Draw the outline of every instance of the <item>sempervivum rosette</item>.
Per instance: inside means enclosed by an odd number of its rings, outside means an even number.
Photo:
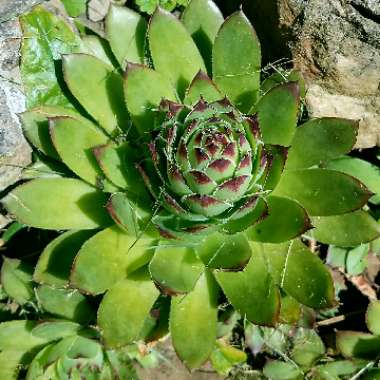
[[[261,59],[260,47],[255,31],[242,12],[236,12],[225,20],[212,0],[191,0],[180,19],[158,8],[150,20],[126,7],[112,6],[106,19],[106,39],[92,34],[79,37],[64,22],[39,6],[21,19],[24,33],[21,65],[29,109],[21,116],[26,136],[35,148],[37,160],[25,174],[25,182],[8,193],[3,202],[10,215],[25,225],[59,231],[59,235],[42,251],[32,275],[37,290],[47,286],[53,289],[44,299],[50,313],[58,315],[54,294],[66,294],[75,288],[78,298],[93,299],[102,343],[108,348],[118,348],[140,340],[155,340],[170,332],[176,352],[190,369],[202,365],[216,348],[217,328],[224,309],[257,324],[293,323],[304,307],[325,308],[334,305],[333,281],[323,263],[305,244],[309,228],[319,241],[341,245],[358,244],[378,237],[378,224],[361,208],[372,195],[360,181],[332,167],[335,159],[350,152],[356,140],[357,125],[355,121],[333,118],[314,119],[298,126],[303,85],[301,76],[294,72],[269,77],[261,83],[260,71]],[[58,69],[57,60],[62,60],[63,76]],[[347,237],[348,229],[356,232]]]

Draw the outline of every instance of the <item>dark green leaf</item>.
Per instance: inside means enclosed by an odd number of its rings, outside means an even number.
[[[336,341],[337,347],[343,356],[347,358],[352,358],[373,359],[377,357],[380,351],[380,336],[376,336],[366,333],[359,332],[355,331],[338,331],[336,337]]]

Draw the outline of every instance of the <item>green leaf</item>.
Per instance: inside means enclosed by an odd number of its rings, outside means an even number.
[[[215,345],[217,325],[217,301],[218,293],[215,281],[210,273],[206,271],[200,277],[194,289],[186,295],[173,297],[172,300],[170,316],[170,330],[173,344],[176,352],[179,357],[189,369],[200,367],[209,357]]]
[[[83,47],[83,53],[93,56],[101,60],[108,65],[113,65],[113,61],[114,59],[108,43],[108,41],[97,35],[86,35],[82,37]]]
[[[371,301],[367,309],[366,316],[366,323],[368,328],[372,333],[376,335],[380,335],[380,301],[374,300],[372,301]]]
[[[106,202],[106,195],[83,182],[77,179],[61,178],[46,178],[33,180],[19,186],[8,194],[2,201],[8,212],[12,215],[20,222],[33,227],[48,229],[92,229],[109,225],[111,221],[110,218],[104,209]]]
[[[1,238],[3,244],[8,242],[20,231],[26,227],[24,224],[21,224],[17,222],[14,222],[7,226],[4,232],[2,233]]]
[[[40,322],[37,326],[33,328],[32,333],[33,336],[42,338],[50,341],[60,339],[69,336],[76,335],[81,330],[82,326],[78,323],[67,321],[49,321],[47,322]]]
[[[285,362],[274,360],[266,363],[264,367],[263,372],[265,376],[272,380],[300,380],[304,379],[302,371],[294,364],[287,362]]]
[[[178,19],[173,15],[159,8],[157,8],[151,19],[148,32],[150,49],[155,69],[166,77],[175,87],[181,99],[184,97],[186,89],[199,70],[206,71],[203,60],[194,42],[188,32]]]
[[[239,313],[253,323],[263,325],[274,325],[278,318],[280,310],[280,299],[278,290],[273,281],[264,255],[260,246],[252,246],[252,256],[248,264],[242,272],[214,271],[216,278],[229,301]]]
[[[145,38],[147,29],[147,24],[144,18],[129,8],[118,6],[111,4],[105,21],[106,35],[111,46],[112,50],[120,65],[125,68],[127,62],[139,63],[143,63],[144,59]]]
[[[234,104],[238,109],[247,114],[258,98],[260,83],[261,55],[260,44],[256,34],[250,23],[243,13],[239,11],[230,16],[222,25],[215,39],[212,55],[213,59],[213,79],[219,88]]]
[[[227,235],[217,232],[216,232],[204,238],[196,248],[197,253],[207,267],[215,269],[226,269],[239,270],[245,267],[251,256],[252,252],[251,248],[244,234]]]
[[[22,363],[24,356],[25,358],[25,353],[21,351],[2,351],[0,354],[0,378],[5,380],[6,379],[13,380],[18,379],[18,374],[20,370],[20,363]]]
[[[376,368],[371,368],[373,369],[369,369],[368,372],[364,373],[364,374],[361,378],[361,380],[380,380],[380,369]]]
[[[327,168],[330,169],[339,171],[350,175],[360,180],[369,190],[375,194],[375,195],[368,200],[373,203],[378,204],[380,199],[380,169],[376,166],[366,161],[356,158],[346,156],[339,158],[328,163]]]
[[[312,224],[315,227],[312,232],[314,237],[319,241],[326,244],[332,244],[344,247],[352,247],[371,241],[380,235],[380,226],[366,211],[358,210],[351,213],[341,215],[325,217],[316,217],[312,218]]]
[[[338,157],[351,151],[355,143],[358,129],[358,121],[338,118],[321,118],[308,121],[297,128],[292,143],[289,153],[286,165],[286,169],[306,168],[314,165],[318,165]]]
[[[201,274],[204,270],[204,266],[202,262],[197,256],[194,250],[195,249],[173,245],[163,243],[157,248],[153,257],[149,265],[149,270],[153,280],[163,293],[170,295],[190,292],[194,287]]]
[[[62,0],[62,2],[69,16],[73,17],[77,17],[85,13],[87,8],[87,1],[89,0]]]
[[[62,116],[66,116],[79,117],[78,113],[70,109],[59,106],[42,106],[20,114],[20,118],[22,122],[24,134],[30,143],[47,155],[58,160],[59,157],[51,141],[48,118]]]
[[[17,303],[22,305],[33,299],[34,291],[33,293],[32,278],[33,268],[17,259],[10,259],[3,256],[3,264],[1,268],[1,273],[0,278],[2,286],[7,295],[11,298]]]
[[[203,71],[199,71],[194,78],[186,92],[184,103],[188,105],[194,106],[201,98],[208,102],[213,102],[221,99],[223,96],[214,83]]]
[[[86,181],[93,185],[97,185],[102,175],[96,160],[91,151],[92,147],[106,143],[108,139],[95,125],[85,119],[77,119],[65,116],[66,117],[57,117],[50,120],[50,132],[53,144],[62,160],[73,172]]]
[[[124,103],[123,90],[123,77],[117,73],[113,67],[108,65],[99,59],[87,54],[71,54],[63,56],[63,68],[65,81],[71,92],[92,117],[97,121],[104,130],[111,133],[118,127],[122,129],[126,128],[128,123],[128,114]]]
[[[65,21],[42,7],[37,6],[29,13],[20,17],[20,22],[23,33],[21,52],[21,73],[24,91],[26,98],[27,108],[31,108],[43,105],[58,105],[72,107],[69,99],[60,86],[59,70],[56,70],[56,63],[60,64],[61,55],[79,51],[81,42],[80,40]]]
[[[143,270],[132,275],[128,278],[121,281],[114,286],[110,290],[104,297],[100,305],[98,312],[98,324],[101,330],[105,342],[108,347],[115,347],[124,346],[134,342],[138,337],[143,327],[145,318],[147,317],[154,303],[158,297],[159,292],[151,280],[147,271]]]
[[[181,19],[185,27],[192,37],[196,44],[202,56],[207,68],[208,72],[211,73],[212,67],[212,47],[218,31],[224,20],[223,15],[212,0],[192,0],[184,11]]]
[[[267,200],[269,208],[268,214],[270,214],[260,222],[246,230],[247,235],[250,240],[272,243],[278,243],[287,241],[300,235],[311,227],[311,224],[308,216],[304,208],[298,203],[290,199],[274,196],[268,196]]]
[[[49,243],[42,252],[35,267],[33,278],[38,283],[56,286],[64,286],[68,284],[71,268],[75,257],[83,243],[93,235],[93,231],[67,231]]]
[[[338,331],[336,335],[336,341],[337,347],[341,353],[345,358],[350,358],[375,359],[378,355],[380,351],[380,337],[365,333],[354,331]]]
[[[127,276],[129,266],[137,260],[141,260],[143,265],[150,259],[153,254],[153,250],[149,250],[149,245],[152,240],[140,239],[136,242],[136,237],[128,234],[116,226],[113,226],[98,233],[84,243],[77,255],[72,268],[72,272],[70,278],[70,282],[74,287],[94,295],[102,293]]]
[[[290,81],[298,82],[300,90],[300,95],[302,99],[305,98],[306,92],[305,85],[305,81],[303,76],[301,72],[296,70],[288,71],[282,71],[284,70],[276,71],[262,82],[260,89],[263,94],[267,92],[278,85],[283,84]]]
[[[311,368],[315,362],[325,354],[325,347],[323,342],[319,336],[318,333],[313,330],[298,328],[293,338],[293,347],[290,355],[291,359],[301,367],[305,369]]]
[[[285,290],[285,292],[301,303],[312,308],[321,309],[333,306],[335,301],[334,288],[333,281],[327,268],[319,258],[313,253],[299,240],[293,240],[292,242],[281,244],[264,244],[264,254],[269,263],[271,269],[271,273],[277,284]]]
[[[353,248],[355,249],[348,250],[346,258],[346,268],[347,274],[352,275],[358,275],[364,272],[367,267],[368,263],[367,258],[369,251],[369,244],[364,244]]]
[[[36,289],[36,296],[44,311],[51,314],[65,319],[72,320],[79,323],[84,324],[90,321],[93,316],[93,312],[85,297],[76,290],[72,289],[56,288],[47,285],[43,285]]]
[[[298,324],[299,321],[301,316],[302,311],[300,303],[297,301],[292,297],[288,295],[285,295],[281,297],[281,308],[280,312],[279,321],[284,324],[294,325]]]
[[[287,146],[291,145],[296,129],[298,119],[299,103],[299,87],[297,83],[293,82],[289,82],[275,87],[266,93],[260,100],[256,106],[257,116],[262,137],[265,143],[268,144]]]
[[[151,131],[154,127],[155,112],[162,99],[166,99],[176,101],[176,98],[174,90],[168,79],[159,73],[145,66],[128,64],[125,81],[125,97],[127,104],[128,110],[138,130],[141,134]]]
[[[323,169],[302,169],[300,170],[288,171],[284,172],[280,181],[274,192],[275,195],[287,197],[296,200],[304,206],[310,215],[316,216],[325,216],[343,214],[359,209],[367,202],[371,194],[363,184],[354,178],[345,174],[334,171]]]
[[[339,380],[341,379],[337,376],[351,375],[357,372],[367,364],[365,361],[340,360],[334,360],[334,361],[321,365],[315,367],[317,373],[322,376],[320,380],[334,380],[337,378]]]
[[[227,376],[234,366],[246,362],[247,358],[247,354],[245,352],[234,347],[221,342],[222,341],[217,341],[217,346],[212,353],[210,358],[212,366],[218,373],[222,375]]]

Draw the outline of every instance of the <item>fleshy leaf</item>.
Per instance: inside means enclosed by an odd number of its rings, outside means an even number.
[[[84,231],[67,231],[49,243],[42,252],[35,267],[33,278],[36,282],[43,284],[47,284],[55,286],[63,286],[67,285],[73,261],[82,244],[93,235],[93,231]]]
[[[119,6],[111,4],[107,15],[105,25],[107,38],[111,46],[112,50],[120,65],[125,69],[126,62],[143,63],[144,57],[145,38],[147,29],[147,23],[143,17],[129,8]]]
[[[74,322],[66,321],[61,321],[51,321],[39,323],[36,327],[33,328],[32,332],[33,336],[34,336],[50,340],[56,340],[67,336],[76,335],[82,327],[80,324]]]
[[[247,354],[243,351],[234,347],[218,341],[217,346],[212,353],[210,359],[212,366],[218,373],[222,375],[227,376],[234,366],[240,364],[245,363],[247,359]]]
[[[211,75],[212,65],[212,47],[218,31],[224,20],[223,15],[212,0],[192,0],[183,12],[181,20],[195,42],[202,56],[208,71]]]
[[[202,98],[208,102],[213,102],[221,99],[223,96],[214,83],[203,71],[199,71],[191,83],[187,90],[185,99],[184,103],[188,105],[194,105],[199,102],[199,99]]]
[[[106,143],[108,139],[95,125],[83,118],[79,119],[64,116],[66,117],[56,117],[50,120],[50,132],[53,144],[62,160],[73,172],[86,181],[93,185],[97,185],[102,175],[97,162],[91,151],[91,147]]]
[[[278,360],[274,360],[266,363],[263,369],[263,373],[271,380],[300,380],[304,379],[303,373],[297,365],[290,362],[283,362]]]
[[[61,178],[46,178],[33,180],[19,186],[8,194],[2,201],[9,213],[14,216],[17,220],[29,226],[46,229],[92,229],[108,225],[112,222],[104,207],[107,201],[105,194],[95,189],[91,186],[77,179]]]
[[[127,276],[129,264],[135,261],[137,256],[142,260],[142,265],[148,262],[154,251],[149,249],[150,240],[145,239],[141,239],[132,247],[136,241],[136,237],[128,234],[116,226],[113,226],[98,233],[84,243],[79,251],[72,268],[72,272],[70,278],[70,282],[74,287],[86,292],[94,295],[102,293]]]
[[[267,325],[274,325],[278,318],[280,310],[280,297],[279,292],[272,279],[269,270],[265,257],[259,246],[252,246],[252,256],[246,268],[241,272],[234,272],[214,271],[216,278],[229,301],[239,313],[250,321],[256,324]]]
[[[252,26],[243,13],[239,11],[227,18],[221,27],[215,39],[212,55],[213,55],[213,78],[218,87],[234,104],[242,113],[247,113],[255,103],[258,97],[260,84],[261,54],[260,45],[256,34]]]
[[[300,99],[299,92],[299,87],[297,83],[293,82],[289,82],[275,87],[268,92],[261,98],[256,107],[258,121],[263,140],[267,144],[289,146],[292,142],[296,129],[298,118],[298,111]]]
[[[336,341],[337,347],[341,353],[345,358],[349,358],[374,359],[377,357],[380,350],[380,336],[376,336],[366,333],[355,331],[338,331],[336,337]]]
[[[38,149],[50,157],[57,159],[59,157],[51,141],[48,118],[50,117],[65,116],[78,116],[78,113],[71,109],[58,106],[42,106],[20,114],[20,120],[21,118],[24,133],[30,143],[34,145]]]
[[[247,235],[250,240],[272,243],[279,243],[299,236],[311,227],[311,222],[304,208],[300,204],[293,200],[276,196],[268,196],[267,199],[269,209],[268,212],[269,215],[263,220],[247,230]]]
[[[111,288],[101,302],[98,313],[98,324],[101,330],[105,342],[108,347],[115,347],[124,346],[134,342],[139,336],[144,324],[144,322],[159,294],[159,292],[151,280],[147,271],[142,270],[121,281]]]
[[[89,322],[93,315],[92,309],[84,296],[74,289],[57,288],[46,285],[43,285],[36,289],[36,296],[44,311],[53,315],[66,319],[75,321],[82,324]]]
[[[189,369],[200,367],[208,358],[214,347],[216,338],[217,322],[217,299],[218,293],[215,281],[210,273],[207,271],[200,276],[194,289],[189,293],[183,296],[177,296],[172,298],[170,317],[170,331],[174,347],[176,352],[179,357]]]
[[[86,35],[82,37],[83,47],[83,53],[91,55],[101,60],[108,65],[112,66],[114,58],[112,57],[112,53],[109,46],[107,41],[101,37],[97,35]]]
[[[344,247],[353,247],[373,240],[380,236],[380,226],[367,212],[360,210],[342,215],[323,217],[316,217],[312,218],[312,223],[315,228],[312,232],[313,236],[319,241],[326,244],[332,244]]]
[[[150,49],[155,69],[161,73],[173,83],[180,97],[184,97],[186,89],[199,70],[206,71],[202,57],[190,35],[183,25],[174,15],[158,7],[151,18],[148,32]]]
[[[125,98],[129,112],[138,130],[142,134],[151,131],[154,127],[155,111],[163,99],[167,99],[172,101],[176,100],[174,89],[168,79],[159,73],[145,66],[128,64],[125,80]]]
[[[310,215],[315,216],[325,216],[343,214],[359,209],[366,203],[372,194],[369,191],[363,184],[354,178],[346,174],[324,169],[302,169],[284,172],[280,181],[274,192],[275,195],[283,196],[294,199],[304,206]]]
[[[157,248],[153,257],[149,265],[149,270],[153,280],[163,293],[170,295],[190,292],[194,287],[201,274],[205,267],[192,248],[184,247],[173,245],[165,245],[164,241],[162,245]]]
[[[122,129],[127,127],[129,118],[126,109],[123,96],[123,79],[112,66],[108,65],[99,59],[87,54],[72,54],[63,56],[63,69],[65,81],[71,91],[76,98],[87,111],[100,125],[107,132],[112,133],[118,126]]]
[[[271,269],[271,273],[277,284],[282,288],[291,296],[299,302],[312,308],[321,309],[333,306],[335,301],[334,288],[333,282],[330,274],[328,270],[321,260],[302,243],[298,239],[291,242],[280,244],[264,244],[264,254],[268,261]]]
[[[226,235],[217,232],[207,236],[203,241],[202,240],[197,248],[198,255],[207,267],[215,269],[229,269],[238,270],[244,268],[251,256],[251,248],[244,234]]]
[[[22,305],[31,300],[34,294],[33,290],[32,281],[32,277],[33,269],[28,264],[24,263],[17,259],[10,259],[3,256],[3,264],[1,268],[1,273],[0,278],[2,287],[9,297],[13,299],[18,304]]]
[[[87,8],[86,6],[87,0],[62,0],[62,2],[64,6],[70,17],[77,17],[80,15],[85,13]]]
[[[376,335],[380,335],[380,301],[376,300],[372,300],[367,309],[366,316],[366,323],[368,328],[372,333]]]
[[[356,137],[358,128],[358,121],[338,118],[321,118],[308,121],[297,128],[290,148],[286,165],[286,169],[306,168],[326,162],[338,157],[351,151],[356,141]]]
[[[60,86],[59,70],[56,69],[56,64],[60,63],[61,55],[78,52],[81,44],[79,37],[73,32],[68,24],[62,19],[38,5],[29,13],[20,17],[20,22],[23,33],[21,52],[21,73],[23,81],[23,86],[27,101],[27,108],[31,108],[43,105],[58,105],[72,107],[69,99]]]
[[[358,179],[371,191],[375,194],[374,196],[369,199],[369,202],[376,204],[380,204],[380,169],[376,166],[366,161],[353,157],[345,156],[329,162],[327,165],[328,169],[336,170],[350,175]]]

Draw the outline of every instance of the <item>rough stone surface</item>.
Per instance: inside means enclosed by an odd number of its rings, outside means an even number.
[[[260,0],[247,0],[246,8],[256,23],[259,36],[264,46],[269,52],[264,58],[271,61],[284,57],[293,58],[294,65],[302,71],[306,78],[309,88],[306,100],[311,117],[334,116],[351,118],[360,120],[360,128],[358,137],[357,148],[368,148],[380,144],[380,2],[376,0],[268,0],[264,2]],[[269,29],[272,29],[272,36],[266,37]],[[256,16],[252,13],[256,10]]]
[[[17,114],[24,111],[25,107],[25,100],[21,89],[19,67],[19,51],[21,39],[21,31],[17,20],[12,20],[6,22],[0,23],[0,126],[0,191],[18,180],[23,167],[27,166],[30,162],[31,156],[31,150],[28,144],[23,137],[20,123]]]
[[[11,19],[12,18],[21,14],[35,5],[45,0],[0,0],[0,23]]]

